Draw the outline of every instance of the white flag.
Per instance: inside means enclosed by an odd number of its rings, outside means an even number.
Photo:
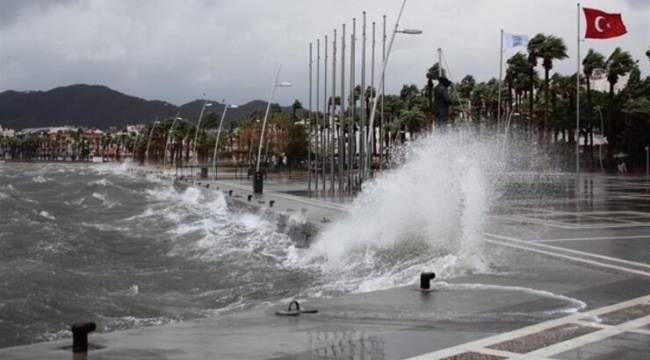
[[[504,50],[516,47],[526,47],[529,39],[527,35],[518,34],[504,33]]]

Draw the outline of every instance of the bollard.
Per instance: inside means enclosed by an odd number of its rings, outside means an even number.
[[[93,322],[79,322],[72,324],[71,329],[73,336],[73,353],[88,353],[88,333],[96,330],[96,324]]]
[[[229,190],[228,192],[229,196],[232,196],[233,192],[233,190]]]
[[[275,200],[270,200],[269,202],[269,206],[272,207],[274,206]]]
[[[248,195],[247,198],[248,202],[251,202],[253,195]]]
[[[263,193],[263,182],[264,180],[262,172],[258,171],[254,173],[253,185],[254,193],[259,194]]]
[[[420,289],[423,290],[430,290],[430,283],[435,277],[435,273],[431,272],[425,272],[420,274]]]
[[[205,187],[209,189],[210,185],[211,184],[206,184]]]

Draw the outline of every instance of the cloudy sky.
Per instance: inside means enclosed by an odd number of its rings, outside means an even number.
[[[401,0],[394,0],[101,0],[0,0],[0,90],[46,90],[58,86],[78,83],[103,84],[125,93],[149,99],[159,99],[178,104],[207,95],[211,99],[227,99],[231,104],[266,98],[277,67],[282,66],[281,80],[293,82],[293,87],[280,89],[275,100],[286,105],[297,97],[306,104],[308,83],[308,43],[326,35],[347,22],[349,31],[352,17],[360,18],[363,10],[368,12],[368,34],[371,21],[376,21],[378,35],[381,28],[381,15],[388,14],[388,29],[392,29]],[[458,80],[469,72],[482,81],[498,75],[499,29],[533,35],[539,32],[556,34],[566,41],[570,58],[555,65],[555,70],[564,73],[576,71],[576,2],[568,0],[408,0],[402,21],[403,27],[421,29],[424,33],[418,36],[398,35],[388,68],[387,89],[394,92],[404,83],[424,84],[425,70],[436,61],[436,48],[443,47],[452,80]],[[608,55],[618,45],[630,51],[639,63],[644,74],[650,74],[650,63],[644,55],[650,44],[650,0],[587,0],[582,5],[622,13],[629,32],[624,37],[608,40],[587,40],[583,45],[583,55],[590,46]],[[359,22],[359,43],[357,60],[360,58],[360,26]],[[380,54],[380,36],[376,54]]]

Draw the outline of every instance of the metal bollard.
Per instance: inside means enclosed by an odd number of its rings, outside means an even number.
[[[270,200],[269,202],[269,206],[272,207],[274,206],[275,200]]]
[[[431,272],[425,272],[420,274],[420,289],[423,290],[430,290],[430,283],[435,277],[435,273]]]
[[[229,196],[232,196],[233,192],[233,190],[229,190],[228,192]]]
[[[73,336],[73,348],[72,346],[73,353],[88,353],[88,333],[96,330],[96,324],[93,322],[78,322],[71,325],[71,329]]]
[[[253,195],[248,195],[247,198],[248,202],[251,202]]]

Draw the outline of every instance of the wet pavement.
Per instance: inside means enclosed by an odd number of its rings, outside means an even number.
[[[89,341],[103,348],[89,352],[88,359],[400,359],[414,357],[421,359],[644,359],[650,351],[650,184],[646,178],[585,175],[577,182],[569,175],[548,176],[543,179],[522,174],[510,177],[509,186],[490,214],[493,220],[484,234],[492,256],[506,259],[494,273],[469,275],[434,283],[432,292],[417,291],[416,280],[399,288],[327,299],[304,299],[302,305],[320,312],[292,317],[278,317],[273,312],[287,305],[275,305],[217,318],[104,334],[92,334]],[[246,181],[195,181],[194,186],[220,187],[236,203],[290,216],[299,216],[321,228],[345,213],[347,198],[334,201],[297,196],[305,185],[294,179],[271,178],[265,185],[265,194],[250,197],[252,185]],[[1,359],[69,359],[73,354],[59,347],[70,344],[70,340],[0,350]],[[531,187],[544,190],[530,192]]]

